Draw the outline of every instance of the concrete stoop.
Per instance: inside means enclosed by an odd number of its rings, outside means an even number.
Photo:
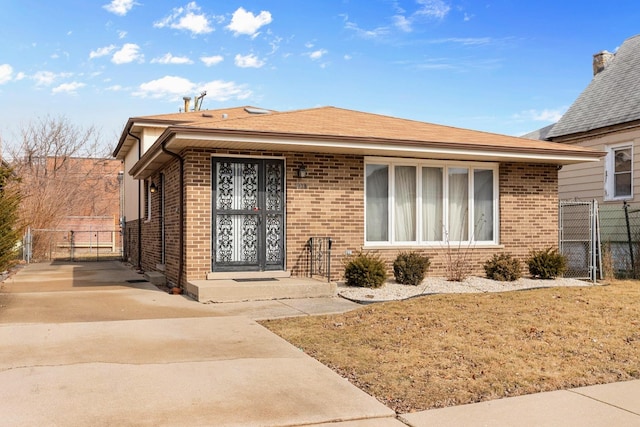
[[[186,293],[201,303],[211,302],[216,303],[301,298],[328,297],[337,295],[337,284],[308,278],[290,277],[254,277],[245,278],[239,277],[211,280],[191,280],[186,285]]]
[[[145,279],[152,283],[153,285],[157,286],[161,286],[166,285],[166,277],[163,273],[156,271],[148,271],[144,273],[144,275]]]

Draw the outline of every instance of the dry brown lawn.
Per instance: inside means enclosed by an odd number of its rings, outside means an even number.
[[[340,374],[365,391],[398,412],[403,413],[476,402],[511,396],[640,378],[640,281],[618,281],[606,286],[571,288],[553,288],[501,293],[432,295],[403,301],[371,305],[340,315],[282,319],[261,322],[268,328]]]

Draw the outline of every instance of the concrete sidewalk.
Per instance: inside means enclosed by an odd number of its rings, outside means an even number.
[[[46,425],[82,426],[86,425],[181,426],[289,426],[304,425],[346,427],[393,426],[640,426],[640,380],[531,395],[408,414],[397,414],[326,367],[256,323],[255,319],[334,313],[357,309],[359,305],[337,298],[324,298],[215,304],[201,304],[182,296],[170,295],[140,280],[142,276],[116,263],[79,263],[71,264],[32,264],[5,282],[0,301],[0,425],[19,426]]]
[[[418,427],[437,426],[441,427],[466,426],[518,426],[525,427],[532,426],[559,427],[640,426],[640,380],[601,385],[521,396],[472,404],[401,415],[399,418],[408,425]]]

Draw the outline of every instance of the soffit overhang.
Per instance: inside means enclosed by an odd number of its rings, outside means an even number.
[[[225,129],[201,129],[169,127],[131,169],[130,174],[136,179],[146,179],[174,157],[163,151],[162,147],[174,153],[180,153],[187,149],[238,150],[256,152],[300,152],[324,154],[340,154],[361,156],[394,157],[425,159],[498,162],[543,163],[560,165],[599,161],[606,153],[573,146],[564,146],[560,144],[555,149],[512,146],[497,146],[480,143],[423,141],[377,138],[332,136],[269,132],[238,131]]]

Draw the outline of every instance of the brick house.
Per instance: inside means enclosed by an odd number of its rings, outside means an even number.
[[[125,244],[129,259],[146,271],[162,271],[170,283],[183,287],[198,281],[245,272],[261,272],[266,277],[282,271],[297,277],[309,276],[309,237],[324,236],[332,238],[332,281],[342,278],[341,259],[347,254],[363,250],[378,252],[390,265],[400,250],[419,250],[432,258],[431,275],[444,274],[447,248],[465,247],[471,254],[474,272],[480,273],[482,263],[494,253],[506,251],[524,259],[530,249],[557,245],[557,173],[560,165],[598,161],[601,154],[590,149],[500,135],[330,107],[283,112],[245,107],[130,118],[113,155],[124,162]]]

